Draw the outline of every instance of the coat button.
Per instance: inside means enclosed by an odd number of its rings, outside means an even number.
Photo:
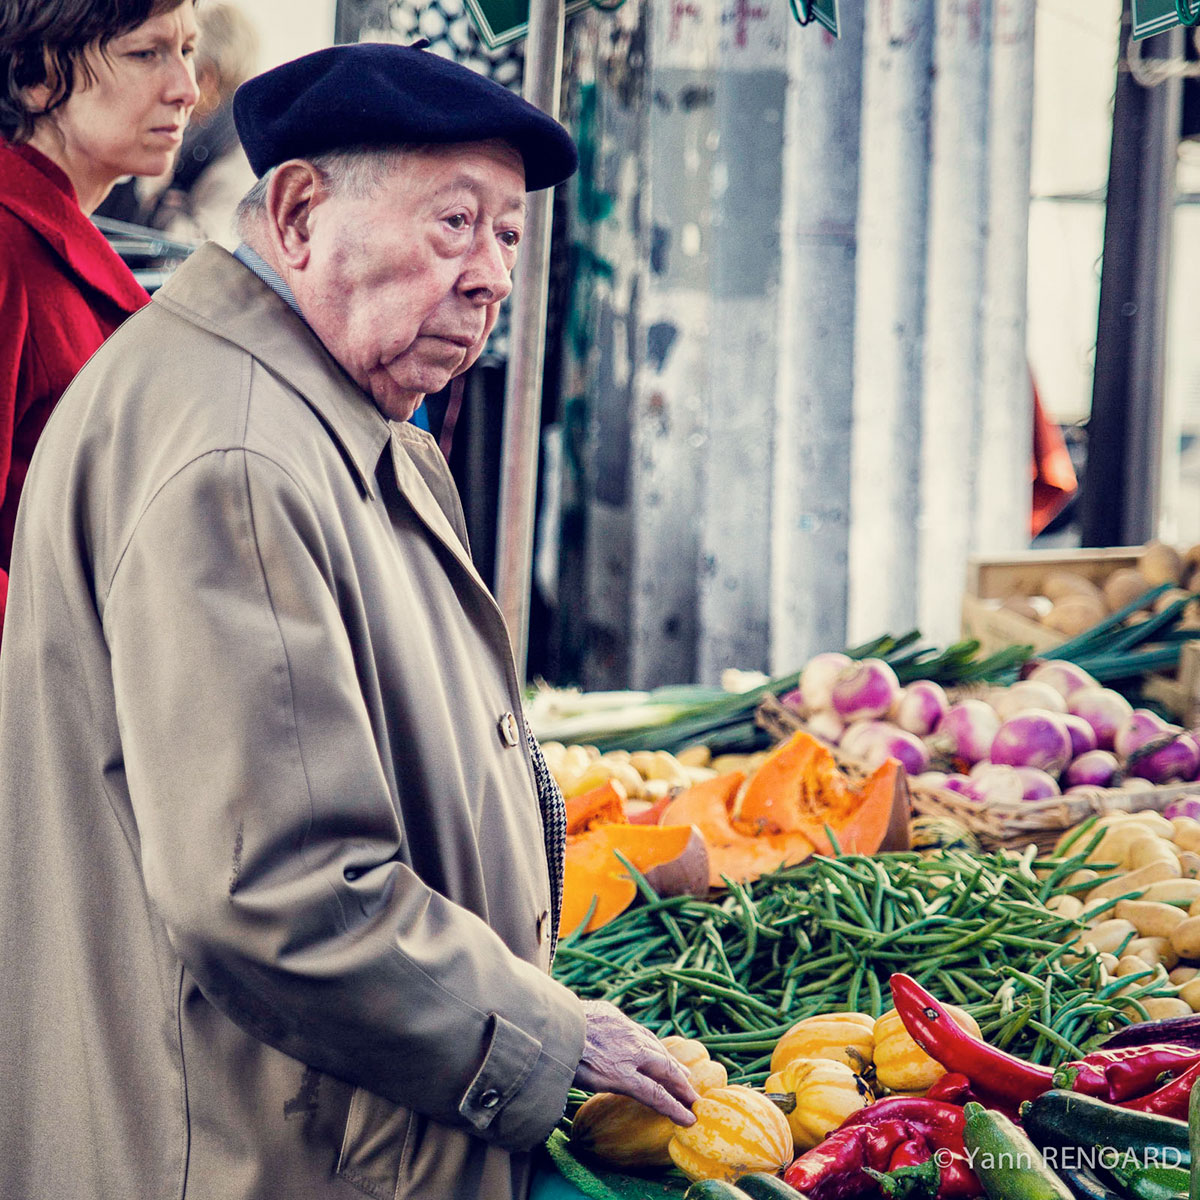
[[[548,937],[550,925],[550,915],[548,911],[543,911],[538,915],[536,926],[538,944],[544,944]]]
[[[481,1107],[488,1109],[494,1108],[499,1102],[501,1097],[499,1091],[494,1089],[489,1089],[480,1094],[479,1103]]]
[[[501,737],[507,747],[516,747],[520,740],[520,731],[516,717],[512,712],[505,712],[499,720],[499,729]]]

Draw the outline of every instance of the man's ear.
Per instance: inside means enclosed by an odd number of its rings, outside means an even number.
[[[304,160],[288,160],[276,168],[268,187],[266,205],[270,238],[283,263],[294,269],[304,269],[310,253],[310,222],[313,209],[328,196],[322,177],[312,164]]]

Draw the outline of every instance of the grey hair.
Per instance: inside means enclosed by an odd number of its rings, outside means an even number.
[[[321,154],[305,160],[315,168],[331,194],[357,199],[366,199],[375,194],[390,174],[395,170],[403,156],[421,147],[404,145],[385,147],[355,147]],[[248,241],[248,235],[265,215],[268,189],[277,168],[272,167],[255,183],[238,204],[235,216],[235,228],[240,239]]]
[[[197,70],[207,65],[217,74],[219,91],[223,100],[229,100],[236,88],[255,73],[259,46],[256,28],[239,8],[229,2],[205,5],[197,11],[197,21],[200,33],[196,53]]]

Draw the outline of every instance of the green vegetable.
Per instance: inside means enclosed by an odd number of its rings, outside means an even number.
[[[1083,859],[1082,852],[1066,862],[948,849],[923,856],[915,853],[819,858],[739,886],[711,903],[693,898],[648,899],[595,932],[561,941],[554,967],[555,978],[582,996],[609,999],[657,1034],[700,1038],[736,1083],[763,1084],[775,1042],[801,1018],[829,1012],[858,1011],[876,1017],[891,1006],[886,983],[894,971],[906,971],[937,996],[970,1012],[986,1040],[1016,1055],[1049,1065],[1084,1056],[1091,1043],[1129,1022],[1126,977],[1101,996],[1101,965],[1095,953],[1065,946],[1084,926],[1048,911],[1043,902],[1067,889],[1063,882]],[[1137,985],[1137,997],[1174,993],[1159,975]],[[1102,831],[1085,836],[1078,847],[1085,854]]]
[[[1124,1158],[1110,1164],[1106,1164],[1106,1168],[1125,1195],[1133,1200],[1185,1200],[1188,1195],[1190,1171],[1176,1167],[1141,1163],[1137,1161],[1138,1155],[1131,1153]]]
[[[760,1172],[739,1177],[735,1184],[752,1200],[799,1200],[802,1194],[778,1177]]]
[[[972,1168],[988,1196],[994,1200],[1073,1200],[1071,1191],[1047,1164],[1032,1140],[1008,1117],[974,1102],[965,1105],[964,1141]]]
[[[684,1196],[684,1200],[748,1200],[748,1195],[737,1186],[721,1180],[702,1180],[694,1183],[689,1186]]]
[[[1131,1151],[1157,1163],[1186,1166],[1191,1162],[1187,1122],[1120,1107],[1092,1097],[1059,1089],[1053,1089],[1022,1106],[1022,1117],[1026,1131],[1040,1145],[1099,1147],[1109,1147],[1121,1152]]]

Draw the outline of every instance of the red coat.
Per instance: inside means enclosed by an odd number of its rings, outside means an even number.
[[[34,148],[0,142],[0,619],[2,623],[17,505],[33,449],[53,408],[79,369],[121,322],[148,301],[148,295],[79,206],[71,182],[58,166]]]

